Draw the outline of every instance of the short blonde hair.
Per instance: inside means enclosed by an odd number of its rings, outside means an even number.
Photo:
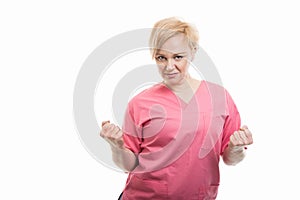
[[[199,37],[198,30],[191,24],[183,21],[176,17],[169,17],[171,18],[166,18],[159,21],[154,24],[149,41],[150,50],[152,55],[152,58],[154,58],[157,52],[163,45],[167,40],[176,35],[180,33],[184,34],[188,42],[188,44],[192,51],[196,51],[198,48],[198,43]]]

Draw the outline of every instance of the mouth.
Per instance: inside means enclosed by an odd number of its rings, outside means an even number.
[[[165,76],[167,76],[169,78],[175,78],[178,73],[166,73]]]

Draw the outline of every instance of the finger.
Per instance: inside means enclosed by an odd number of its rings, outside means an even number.
[[[101,131],[100,132],[100,136],[104,138],[106,135],[108,126],[107,128],[107,126],[103,126],[106,125],[108,121],[102,121],[101,127],[102,127]]]
[[[241,128],[245,130],[248,129],[248,126],[244,125],[241,127]]]
[[[119,138],[123,138],[123,131],[119,128],[118,132],[116,133],[116,137]]]
[[[244,131],[247,138],[252,138],[252,134],[250,130],[249,129],[245,129],[245,131]]]
[[[103,121],[102,124],[102,126],[103,128],[106,124],[110,124],[110,121],[108,119],[107,121]]]
[[[102,131],[107,132],[111,131],[109,130],[112,129],[112,124],[108,123],[105,123],[102,128]]]
[[[246,135],[245,131],[238,131],[239,135],[239,137],[242,143],[245,145],[249,143],[249,140]]]
[[[105,124],[102,128],[101,133],[100,131],[100,136],[105,137],[105,138],[110,137],[111,133],[115,127],[115,126],[114,124],[106,123]]]
[[[120,132],[120,128],[119,127],[114,125],[111,131],[111,135],[114,136],[115,136],[119,133],[117,132]]]
[[[109,133],[109,129],[108,131],[109,127],[103,127],[101,131],[100,132],[100,136],[104,138],[108,137],[110,132]]]
[[[247,140],[247,144],[252,144],[253,142],[252,134],[250,130],[249,129],[245,129],[244,132],[244,134]]]
[[[235,144],[235,146],[240,146],[244,144],[243,138],[241,137],[241,133],[240,132],[242,131],[235,131],[233,135]]]
[[[234,135],[236,139],[240,144],[242,140],[243,142],[243,139],[241,135],[243,134],[240,134],[244,131],[236,131]]]
[[[104,137],[104,133],[101,129],[100,134],[101,135],[99,136]]]
[[[233,146],[239,145],[237,144],[239,143],[238,140],[236,136],[237,132],[236,130],[230,137],[230,141]]]
[[[113,124],[110,124],[106,131],[105,132],[105,137],[108,139],[113,141],[114,140],[118,140],[121,135],[122,135],[122,131],[119,130],[121,129],[117,126]]]
[[[123,132],[118,126],[118,130],[116,134],[115,135],[115,140],[119,147],[123,147],[124,143],[123,138]]]
[[[111,141],[113,145],[118,145],[116,146],[122,147],[124,143],[123,140],[123,133],[121,129],[117,126],[114,127],[114,128],[109,134],[107,138],[107,141],[108,139],[110,143]]]

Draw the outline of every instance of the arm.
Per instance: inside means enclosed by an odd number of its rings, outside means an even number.
[[[236,131],[231,135],[230,140],[228,146],[224,151],[223,156],[223,160],[225,164],[230,165],[235,165],[244,159],[245,155],[245,146],[253,143],[252,134],[248,128],[246,127],[248,126],[243,126],[240,130]]]
[[[136,156],[133,152],[128,149],[124,147],[123,134],[122,130],[117,126],[108,122],[104,122],[100,134],[100,136],[104,138],[110,145],[112,152],[112,157],[115,164],[123,170],[127,172],[132,171],[138,164],[138,160]]]
[[[111,147],[112,151],[112,155],[114,163],[123,170],[127,172],[128,172],[132,171],[138,164],[138,161],[136,156],[133,152],[126,148],[120,148],[112,146]]]

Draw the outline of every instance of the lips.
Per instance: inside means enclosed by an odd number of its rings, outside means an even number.
[[[179,73],[167,73],[169,74],[164,74],[169,78],[173,78]]]

